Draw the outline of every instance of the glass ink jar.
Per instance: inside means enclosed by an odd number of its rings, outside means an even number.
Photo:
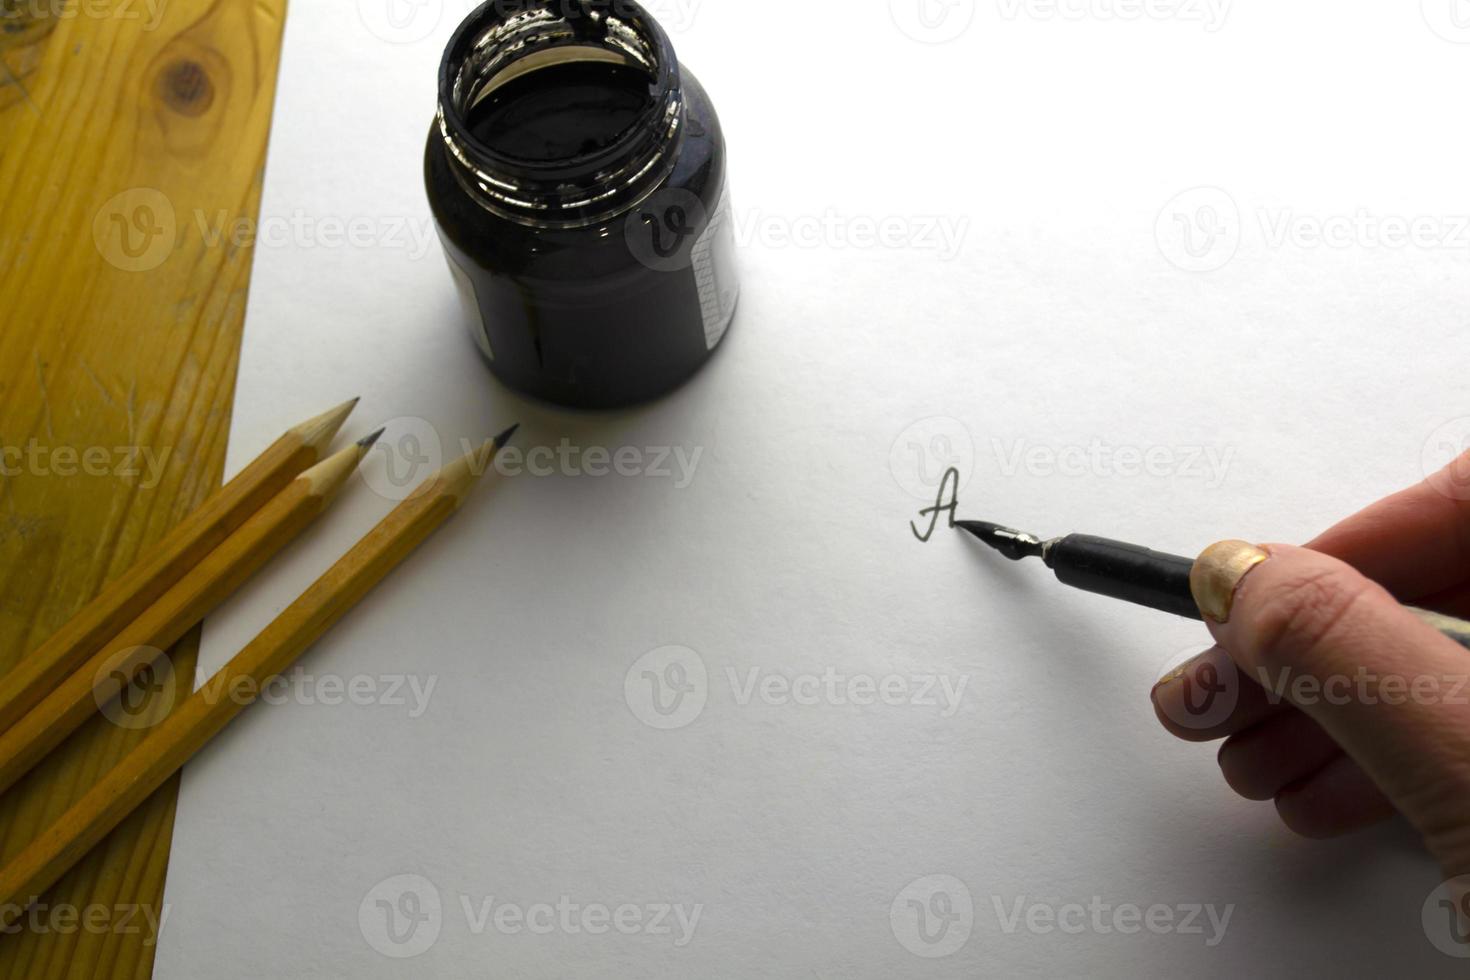
[[[722,128],[709,98],[694,76],[681,68],[665,30],[632,0],[492,0],[476,9],[453,34],[440,67],[438,109],[425,152],[425,176],[431,208],[479,350],[499,380],[523,393],[575,408],[614,408],[651,400],[684,382],[708,360],[730,326],[738,296]]]

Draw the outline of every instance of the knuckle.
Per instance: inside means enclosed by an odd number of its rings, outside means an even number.
[[[1371,584],[1346,568],[1329,566],[1294,574],[1275,584],[1270,591],[1262,596],[1251,616],[1250,635],[1257,659],[1262,664],[1275,667],[1310,667],[1323,661],[1356,606],[1369,592]]]

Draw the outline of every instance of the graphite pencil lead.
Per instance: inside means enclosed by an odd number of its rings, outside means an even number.
[[[358,441],[357,445],[364,450],[369,449],[377,442],[386,431],[386,427],[384,427]]]
[[[504,447],[520,427],[520,423],[516,423],[499,435],[493,440],[497,450]]]

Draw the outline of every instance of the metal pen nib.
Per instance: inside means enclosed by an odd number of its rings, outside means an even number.
[[[1030,557],[1044,557],[1046,542],[1031,534],[991,523],[978,521],[955,521],[956,525],[972,534],[986,544],[1014,562]]]

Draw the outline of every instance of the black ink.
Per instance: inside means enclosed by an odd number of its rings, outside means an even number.
[[[920,512],[921,516],[930,518],[928,531],[922,534],[911,520],[910,526],[913,533],[920,542],[927,543],[932,537],[938,525],[940,513],[948,512],[948,527],[953,528],[956,522],[960,476],[958,469],[952,467],[944,473],[935,505]],[[945,502],[948,493],[948,503]]]
[[[728,215],[725,142],[718,117],[706,91],[680,62],[665,31],[634,0],[616,0],[617,17],[608,17],[597,0],[518,0],[479,6],[452,36],[440,69],[440,115],[428,133],[424,164],[430,205],[482,356],[497,379],[522,393],[578,408],[615,408],[648,401],[674,389],[708,362],[733,318],[738,293],[733,224]]]
[[[638,121],[651,102],[648,73],[627,66],[600,62],[567,62],[527,73],[493,90],[467,113],[469,133],[489,148],[519,160],[553,162],[605,150]]]

